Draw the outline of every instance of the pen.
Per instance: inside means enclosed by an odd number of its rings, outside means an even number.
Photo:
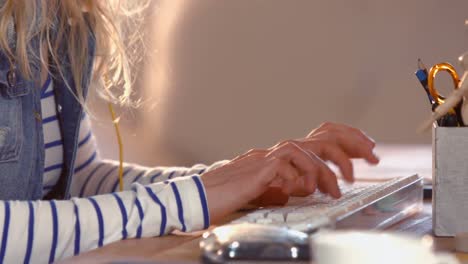
[[[438,105],[437,101],[433,98],[429,90],[428,83],[428,71],[427,69],[420,58],[418,58],[418,69],[415,73],[416,76],[426,93],[430,104],[431,104],[431,108],[433,112]],[[454,123],[450,115],[445,115],[443,116],[437,120],[437,124],[440,126],[445,126],[448,124]]]
[[[422,62],[422,61],[419,57],[418,62],[418,69],[415,73],[415,74],[425,91],[428,97],[430,103],[432,107],[432,110],[434,110],[438,105],[430,93],[428,85],[428,73],[427,69]]]

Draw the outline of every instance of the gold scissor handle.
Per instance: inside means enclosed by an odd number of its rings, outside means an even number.
[[[440,95],[435,87],[434,81],[436,76],[439,71],[447,71],[451,76],[453,81],[454,87],[454,89],[458,89],[459,81],[459,77],[455,69],[451,64],[444,62],[443,63],[439,63],[433,66],[430,70],[428,76],[428,85],[429,91],[431,95],[437,103],[439,105],[444,103],[444,99]]]

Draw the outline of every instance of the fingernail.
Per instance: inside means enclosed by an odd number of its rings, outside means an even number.
[[[373,153],[370,153],[370,155],[367,160],[369,160],[367,161],[373,164],[378,164],[380,160],[379,156],[376,155],[375,152],[371,152]]]
[[[376,152],[373,152],[373,155],[377,163],[380,161],[380,157],[379,156],[374,153]]]
[[[334,192],[333,193],[334,198],[340,198],[341,196],[341,192],[339,189]]]
[[[352,176],[350,177],[342,177],[345,181],[350,183],[354,182],[354,177]]]

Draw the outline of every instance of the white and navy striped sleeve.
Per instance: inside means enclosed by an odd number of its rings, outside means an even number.
[[[73,196],[83,197],[100,194],[115,192],[119,190],[118,168],[119,164],[115,161],[101,159],[98,152],[95,139],[93,135],[89,117],[85,116],[81,123],[75,170],[75,174],[72,182],[71,191]],[[202,164],[198,164],[191,167],[155,167],[151,168],[125,163],[123,176],[124,190],[129,189],[132,183],[138,182],[144,185],[158,182],[162,182],[180,177],[196,175],[200,175],[207,171],[211,170],[226,163],[228,161],[221,161],[208,166]]]
[[[197,230],[207,228],[209,224],[209,218],[204,189],[198,174],[190,177],[181,177],[165,183],[157,183],[144,186],[138,183],[133,184],[131,190],[85,198],[74,198],[70,200],[58,201],[0,201],[0,263],[49,263],[123,239],[165,235],[175,229],[183,231]]]

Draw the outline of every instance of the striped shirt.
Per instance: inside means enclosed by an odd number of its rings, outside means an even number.
[[[96,148],[95,138],[92,133],[89,117],[83,116],[81,123],[74,175],[71,186],[72,199],[61,201],[0,201],[0,263],[48,263],[105,245],[121,239],[147,237],[164,235],[174,230],[187,231],[208,228],[209,218],[205,191],[200,178],[200,174],[222,164],[216,163],[210,167],[199,164],[190,168],[176,167],[159,167],[151,168],[128,164],[124,164],[124,192],[118,192],[118,162],[101,159]],[[62,169],[63,156],[62,139],[60,134],[52,83],[49,78],[41,91],[42,118],[44,135],[45,160],[43,194],[47,194],[58,180]]]

